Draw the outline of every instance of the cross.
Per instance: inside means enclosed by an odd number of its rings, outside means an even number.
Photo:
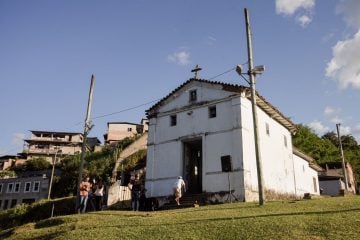
[[[195,67],[195,68],[190,71],[193,72],[194,72],[195,76],[194,74],[194,79],[197,79],[198,77],[198,71],[201,71],[202,69],[202,67],[201,69],[197,63]]]

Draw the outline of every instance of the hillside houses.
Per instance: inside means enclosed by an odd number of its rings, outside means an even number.
[[[172,184],[178,176],[183,176],[187,184],[189,193],[206,193],[208,198],[213,201],[224,201],[229,193],[241,201],[256,201],[258,197],[258,191],[251,106],[249,88],[239,85],[196,79],[190,79],[174,90],[147,111],[149,122],[149,130],[146,175],[147,196],[161,198],[172,194]],[[300,197],[306,192],[319,195],[319,188],[316,169],[303,156],[293,152],[292,136],[296,131],[295,125],[278,110],[261,96],[257,94],[257,107],[259,123],[260,147],[266,196],[296,196]],[[300,170],[307,173],[299,173]]]

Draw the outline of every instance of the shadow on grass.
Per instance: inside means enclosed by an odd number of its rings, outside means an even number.
[[[14,228],[10,229],[4,230],[0,232],[0,239],[4,239],[10,237],[14,232]]]
[[[35,229],[37,229],[49,227],[56,226],[64,223],[64,220],[57,218],[50,218],[52,219],[48,219],[42,220],[40,221],[35,224]]]
[[[62,234],[66,233],[68,231],[59,231],[57,232],[56,232],[40,236],[32,237],[34,238],[28,238],[31,240],[48,240],[53,239],[57,237]]]

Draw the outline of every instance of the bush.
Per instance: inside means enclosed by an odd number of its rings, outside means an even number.
[[[18,226],[26,223],[38,221],[44,219],[50,218],[53,204],[54,204],[54,216],[66,215],[74,213],[75,205],[75,197],[69,197],[67,198],[58,199],[52,200],[42,200],[31,205],[23,204],[17,205],[16,207],[0,212],[0,229],[6,229]]]

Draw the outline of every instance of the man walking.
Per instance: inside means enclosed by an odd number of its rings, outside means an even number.
[[[181,176],[180,175],[174,184],[173,187],[174,192],[175,200],[178,206],[179,204],[180,206],[180,202],[179,201],[183,194],[183,192],[186,192],[185,185],[185,183]]]

